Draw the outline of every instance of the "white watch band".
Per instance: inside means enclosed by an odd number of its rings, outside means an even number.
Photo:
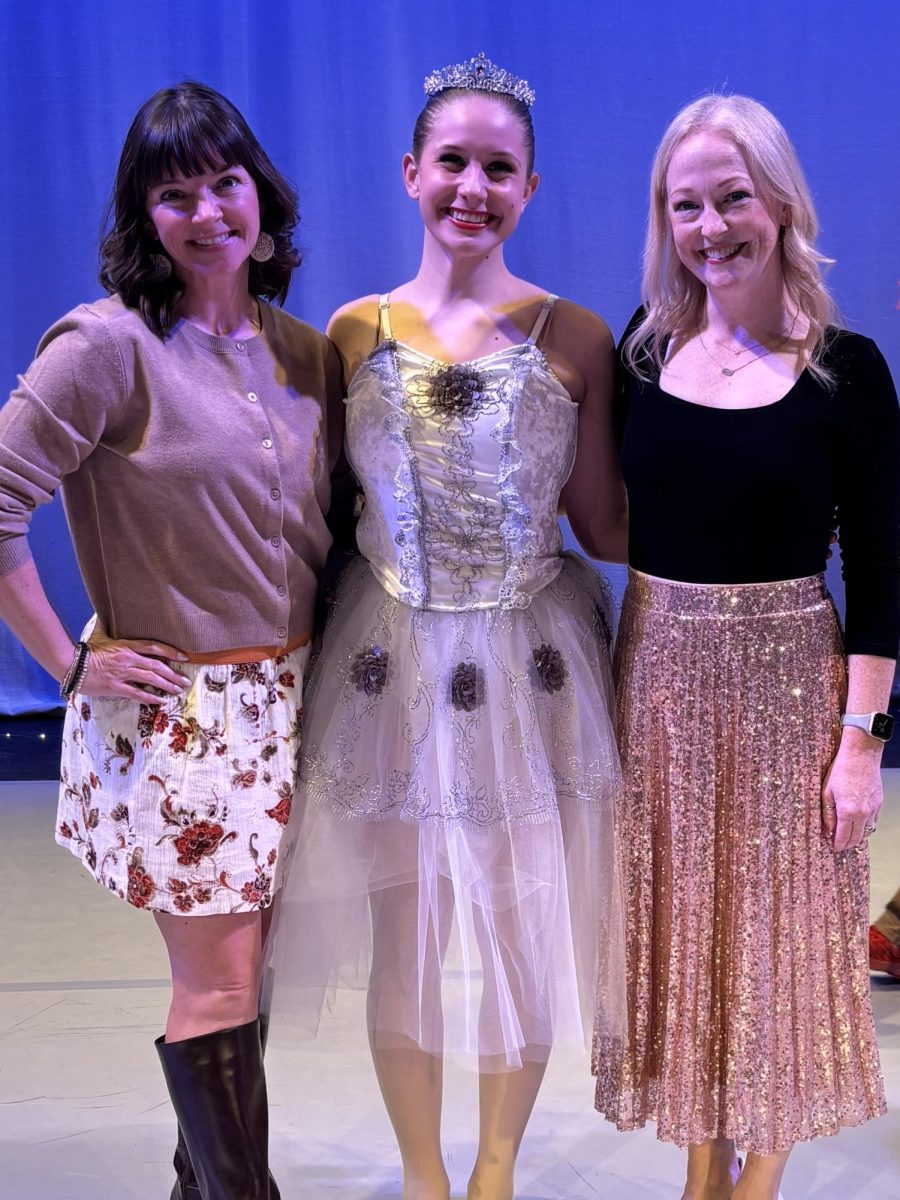
[[[871,737],[883,743],[890,740],[893,730],[894,722],[890,715],[877,712],[862,714],[844,714],[841,718],[841,726],[851,726],[861,729]]]
[[[854,714],[846,713],[841,716],[841,727],[849,726],[861,729],[867,733],[871,733],[872,724],[876,713],[860,714]]]

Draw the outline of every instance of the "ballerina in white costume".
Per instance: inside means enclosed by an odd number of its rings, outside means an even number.
[[[407,192],[419,204],[425,228],[423,258],[417,277],[387,295],[359,300],[338,311],[329,328],[347,367],[347,451],[366,495],[357,537],[362,555],[343,576],[308,690],[294,863],[283,893],[275,955],[275,1016],[344,982],[368,987],[368,1020],[376,1072],[402,1154],[406,1200],[445,1200],[450,1190],[440,1148],[442,1055],[466,1059],[480,1071],[480,1142],[468,1196],[492,1200],[512,1197],[514,1159],[553,1044],[585,1044],[600,990],[598,1033],[615,1039],[624,1026],[621,907],[612,815],[619,776],[611,714],[609,590],[583,559],[563,551],[558,519],[560,496],[581,544],[596,558],[624,558],[625,502],[610,430],[614,342],[597,316],[511,275],[502,248],[536,189],[528,86],[480,59],[436,75],[403,167]]]

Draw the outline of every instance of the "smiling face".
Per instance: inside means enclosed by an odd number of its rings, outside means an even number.
[[[529,152],[521,122],[505,104],[487,96],[467,95],[457,97],[437,111],[418,157],[406,154],[403,166],[408,195],[417,201],[427,232],[446,250],[456,255],[486,254],[504,242],[516,228],[522,212],[538,184],[538,175],[528,173]]]
[[[172,260],[177,273],[188,286],[199,276],[220,275],[225,283],[247,268],[248,259],[260,233],[260,209],[256,184],[247,170],[238,166],[196,175],[184,176],[177,173],[150,188],[147,197],[147,213],[164,250]]]
[[[672,154],[666,178],[667,211],[678,260],[711,292],[749,287],[781,278],[780,217],[755,186],[742,153],[723,132],[703,130],[686,137]]]

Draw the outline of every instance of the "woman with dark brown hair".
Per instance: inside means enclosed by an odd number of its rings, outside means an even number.
[[[153,913],[169,952],[174,992],[160,1055],[181,1128],[174,1199],[258,1200],[277,1195],[267,1164],[267,1110],[257,1005],[261,951],[280,868],[279,843],[290,812],[316,579],[328,549],[329,458],[339,449],[339,428],[329,427],[329,399],[340,400],[340,367],[327,339],[266,302],[282,303],[300,258],[292,243],[297,200],[231,102],[202,84],[187,83],[160,91],[141,107],[127,135],[114,187],[111,228],[101,247],[101,280],[109,296],[68,313],[42,338],[36,358],[0,414],[0,616],[60,685],[67,704],[57,836],[109,892]],[[26,540],[29,518],[60,487],[85,584],[98,617],[75,645],[45,598]]]

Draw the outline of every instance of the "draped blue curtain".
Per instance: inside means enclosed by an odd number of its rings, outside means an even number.
[[[637,302],[649,164],[664,125],[679,107],[709,89],[746,92],[770,106],[785,123],[800,152],[819,205],[825,252],[838,260],[831,279],[848,325],[875,337],[900,376],[900,313],[895,311],[900,273],[900,6],[883,0],[760,2],[727,7],[718,0],[627,2],[527,0],[487,5],[430,4],[416,0],[217,0],[98,0],[75,6],[54,0],[1,0],[2,118],[0,122],[0,272],[4,281],[0,359],[6,387],[28,363],[41,332],[68,307],[97,296],[96,253],[100,220],[125,132],[138,105],[158,87],[185,78],[198,78],[225,92],[242,109],[274,160],[300,190],[305,263],[288,301],[289,311],[321,327],[338,304],[363,293],[386,290],[414,272],[422,234],[416,212],[402,191],[399,166],[422,98],[421,80],[431,68],[469,57],[480,49],[533,83],[541,189],[507,255],[514,270],[602,313],[618,334]],[[35,517],[31,545],[52,600],[73,632],[89,613],[57,501]],[[56,703],[56,685],[0,629],[0,713],[45,709]]]

